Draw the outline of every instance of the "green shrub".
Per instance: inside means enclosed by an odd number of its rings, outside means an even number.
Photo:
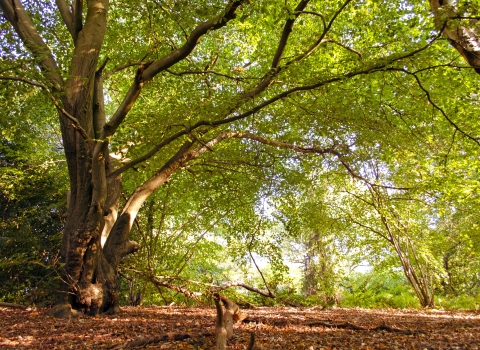
[[[419,302],[401,271],[386,272],[384,271],[372,271],[367,273],[357,273],[353,274],[341,282],[342,292],[339,302],[340,306],[345,307],[384,308],[420,308]]]
[[[435,301],[437,306],[443,309],[450,310],[480,310],[480,294],[474,296],[463,295],[455,297],[437,297]]]

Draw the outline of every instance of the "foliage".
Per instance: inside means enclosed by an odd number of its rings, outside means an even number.
[[[433,294],[477,296],[479,289],[480,248],[478,219],[479,129],[478,76],[441,37],[437,10],[420,1],[228,1],[141,1],[111,2],[54,2],[23,1],[25,13],[2,1],[0,52],[0,108],[8,112],[1,115],[0,173],[5,247],[1,254],[17,264],[24,259],[41,261],[44,249],[50,262],[60,241],[58,231],[64,226],[64,279],[76,276],[69,287],[86,310],[91,310],[89,290],[103,283],[105,296],[116,296],[118,267],[127,280],[120,279],[120,296],[125,298],[129,278],[153,303],[160,300],[151,282],[152,275],[196,293],[239,276],[294,300],[299,295],[329,304],[350,268],[367,259],[371,266],[388,270],[400,266],[423,306],[433,306]],[[408,295],[394,275],[386,287],[377,280],[352,279],[352,303],[411,305]],[[68,176],[73,199],[65,225],[60,221]],[[304,264],[300,287],[288,279],[289,263]],[[181,293],[159,289],[162,303],[186,301]],[[124,197],[118,209],[109,200],[119,194],[112,183],[122,181]],[[116,298],[99,298],[102,311],[115,306]],[[268,267],[260,277],[254,260],[266,260]],[[466,25],[464,18],[457,17],[443,27]],[[463,3],[460,10],[469,14],[477,8]],[[67,160],[68,173],[59,157],[62,151]],[[105,225],[105,216],[112,220],[112,227]],[[23,290],[34,288],[29,285],[17,285]],[[101,246],[100,236],[110,236]]]
[[[377,271],[373,270],[367,273],[353,273],[341,282],[342,291],[339,299],[339,305],[343,307],[383,308],[419,308],[420,304],[408,282],[401,271]]]
[[[48,127],[50,109],[42,110],[43,114],[31,113],[31,107],[43,99],[42,95],[34,94],[27,99],[0,100],[0,107],[12,115],[21,115],[25,117],[12,120],[0,119],[1,132],[0,139],[0,234],[0,279],[2,283],[0,287],[0,300],[12,302],[22,302],[40,304],[51,302],[53,293],[58,287],[57,275],[59,267],[59,253],[63,223],[62,216],[65,212],[65,177],[62,171],[61,156],[53,146],[58,146],[55,130]],[[39,126],[44,123],[48,125],[43,129]],[[7,88],[2,84],[3,89]]]
[[[480,310],[480,295],[477,294],[476,296],[465,295],[461,295],[454,297],[445,297],[439,296],[436,302],[439,307],[446,310]]]

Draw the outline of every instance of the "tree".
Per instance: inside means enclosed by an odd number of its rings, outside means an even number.
[[[61,252],[64,265],[65,301],[92,314],[118,311],[117,272],[121,259],[141,247],[128,238],[138,212],[146,200],[176,173],[202,159],[230,161],[230,150],[251,151],[254,143],[302,154],[313,154],[340,165],[350,176],[362,177],[355,159],[360,156],[348,145],[384,142],[373,135],[379,112],[374,110],[368,125],[359,115],[360,104],[372,96],[356,96],[355,90],[370,82],[363,77],[373,75],[381,80],[391,76],[398,81],[418,81],[417,93],[425,94],[416,70],[452,61],[429,20],[427,10],[421,3],[399,1],[387,4],[370,1],[359,3],[350,0],[320,3],[301,0],[296,3],[280,1],[252,2],[243,0],[217,1],[125,1],[120,4],[106,0],[38,2],[0,0],[3,15],[1,47],[3,59],[0,79],[28,84],[43,91],[57,109],[70,186],[67,214]],[[123,207],[118,208],[122,188],[122,177],[132,191]],[[385,97],[380,89],[373,94],[376,100]],[[347,124],[335,123],[337,116],[349,120]]]

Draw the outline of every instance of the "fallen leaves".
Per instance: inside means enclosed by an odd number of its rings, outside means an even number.
[[[351,349],[480,349],[480,314],[472,312],[452,312],[432,310],[376,310],[335,308],[324,310],[312,308],[278,308],[258,308],[248,311],[249,322],[236,324],[228,349],[244,349],[249,341],[250,333],[255,332],[257,342],[267,349],[304,349],[308,350]],[[212,349],[214,344],[215,309],[211,307],[169,307],[125,307],[120,315],[97,317],[83,317],[67,320],[44,316],[45,310],[27,310],[0,308],[0,349],[37,349],[41,348],[56,349],[122,349],[142,344],[142,348],[161,349]]]

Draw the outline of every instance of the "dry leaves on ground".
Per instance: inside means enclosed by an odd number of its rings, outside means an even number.
[[[246,322],[235,325],[235,333],[227,349],[245,349],[251,332],[255,332],[257,341],[266,349],[426,349],[480,349],[480,314],[476,312],[452,312],[432,310],[376,310],[335,308],[324,310],[313,308],[259,308],[247,311],[249,317]],[[65,320],[44,316],[45,310],[40,309],[31,311],[5,308],[0,308],[0,349],[121,349],[129,347],[134,341],[143,340],[143,349],[212,349],[214,344],[214,332],[215,309],[211,307],[188,308],[184,307],[126,307],[121,314],[113,316],[87,317]]]

